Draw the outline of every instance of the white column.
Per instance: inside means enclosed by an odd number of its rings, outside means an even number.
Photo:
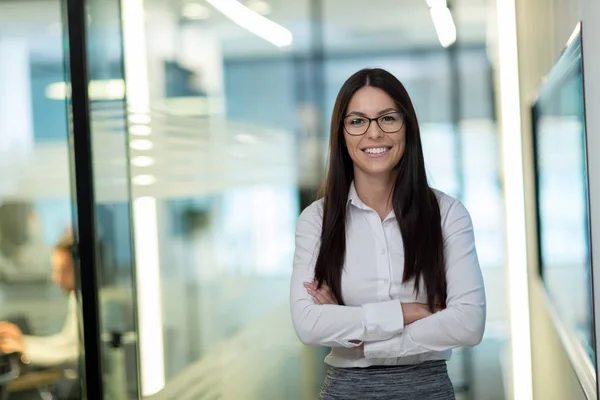
[[[7,38],[0,38],[0,166],[3,170],[2,177],[0,181],[0,195],[8,195],[16,188],[18,177],[11,172],[26,162],[33,149],[34,139],[33,117],[31,93],[31,77],[28,44],[23,40]]]
[[[158,393],[165,385],[162,310],[160,273],[159,237],[157,215],[157,200],[151,197],[136,197],[135,186],[132,191],[133,201],[134,242],[136,261],[136,285],[141,386],[141,394],[145,397]],[[148,65],[144,0],[123,0],[121,4],[122,8],[125,78],[128,109],[132,116],[148,117],[150,110],[150,83]],[[132,122],[129,126],[130,130],[136,125]]]
[[[511,337],[510,345],[511,385],[509,398],[516,400],[529,400],[533,399],[529,303],[529,299],[525,202],[524,169],[521,124],[521,112],[519,92],[519,73],[515,0],[496,0],[497,15],[499,66],[498,72],[500,111],[500,127],[502,174],[505,206],[510,329]]]

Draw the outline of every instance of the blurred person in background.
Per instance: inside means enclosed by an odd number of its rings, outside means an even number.
[[[16,325],[8,322],[0,322],[0,351],[7,353],[16,352],[22,354],[22,360],[35,366],[45,367],[67,365],[76,362],[79,352],[78,327],[76,309],[75,287],[76,283],[74,264],[72,235],[68,232],[56,245],[52,253],[52,264],[53,268],[52,275],[53,282],[62,288],[68,295],[68,312],[62,330],[57,334],[50,336],[32,336],[24,335]]]
[[[297,225],[295,254],[290,296],[292,319],[299,338],[305,344],[332,347],[325,361],[329,367],[320,395],[320,399],[455,399],[446,364],[453,348],[478,345],[484,333],[486,308],[484,286],[475,246],[472,222],[468,212],[460,202],[428,186],[417,116],[407,91],[397,78],[382,69],[364,69],[351,76],[343,85],[336,100],[331,123],[329,163],[322,199],[315,202],[302,212]]]

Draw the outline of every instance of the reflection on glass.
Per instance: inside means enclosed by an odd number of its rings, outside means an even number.
[[[128,121],[125,100],[126,78],[123,71],[121,20],[121,2],[117,0],[90,0],[85,2],[87,15],[87,60],[89,71],[89,89],[93,176],[96,225],[96,256],[98,280],[98,293],[100,316],[101,351],[104,394],[106,400],[138,399],[138,342],[135,293],[133,241],[130,188],[132,178],[128,164],[130,147],[127,133]],[[138,147],[152,147],[152,142],[140,138]]]
[[[535,108],[536,155],[540,260],[540,271],[546,287],[561,318],[577,336],[590,357],[594,359],[592,302],[591,297],[591,271],[587,182],[582,74],[580,43],[578,38],[571,45],[554,68],[542,90]]]
[[[300,210],[295,107],[293,65],[286,52],[301,54],[307,41],[306,28],[292,23],[292,17],[308,21],[307,2],[294,3],[292,11],[271,4],[270,9],[245,1],[243,10],[222,8],[217,2],[178,10],[170,1],[146,2],[123,0],[123,9],[131,174],[134,216],[140,353],[141,394],[147,399],[175,399],[183,391],[189,398],[256,399],[313,399],[320,382],[318,365],[313,366],[313,350],[304,348],[297,339],[289,320],[288,291],[294,245],[294,225]],[[269,21],[290,31],[293,41],[281,49],[262,28],[272,26]],[[244,23],[248,11],[261,16],[251,27]],[[316,188],[317,180],[305,184]]]

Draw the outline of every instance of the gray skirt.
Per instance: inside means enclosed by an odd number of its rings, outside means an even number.
[[[369,399],[386,400],[455,400],[454,390],[448,375],[446,361],[428,361],[420,364],[399,366],[387,366],[363,368],[340,368],[330,367],[320,391],[319,400],[365,400]]]

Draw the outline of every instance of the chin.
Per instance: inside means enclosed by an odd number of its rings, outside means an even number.
[[[364,174],[368,176],[374,176],[379,177],[383,175],[389,175],[393,173],[395,167],[386,165],[387,166],[376,166],[362,165],[364,166],[359,166],[359,168],[363,173]]]

